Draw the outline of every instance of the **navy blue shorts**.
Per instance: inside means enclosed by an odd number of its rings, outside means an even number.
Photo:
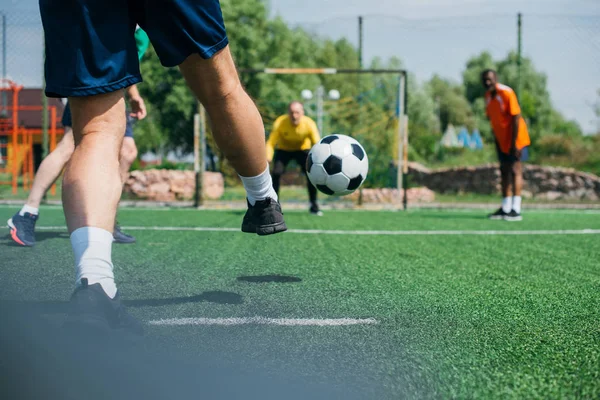
[[[145,30],[163,65],[167,67],[177,66],[192,54],[198,54],[207,60],[228,44],[219,0],[54,0],[38,0],[44,29],[46,57],[45,61],[46,95],[52,97],[90,96],[119,90],[142,81],[134,35],[135,29],[138,24]]]
[[[68,102],[63,112],[61,123],[62,123],[63,127],[72,127],[72,120],[70,108]],[[126,124],[125,137],[129,137],[133,138],[133,125],[135,121],[135,118],[131,117],[127,111],[126,120]]]
[[[529,159],[529,155],[528,146],[527,146],[521,149],[521,156],[519,160],[509,154],[500,151],[498,147],[497,148],[498,160],[499,158],[500,163],[513,163],[517,161],[525,162]]]

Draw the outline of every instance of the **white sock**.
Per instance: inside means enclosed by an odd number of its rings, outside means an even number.
[[[521,209],[522,197],[520,196],[513,196],[512,199],[512,209],[516,211],[516,212],[520,214],[521,213]]]
[[[113,238],[113,234],[103,229],[94,227],[83,227],[74,231],[70,237],[73,250],[75,257],[76,285],[81,285],[81,278],[87,278],[89,284],[100,283],[107,295],[112,298],[116,295],[117,289],[114,281],[113,268],[111,257]]]
[[[510,213],[510,212],[512,209],[512,198],[510,197],[504,197],[502,200],[502,210],[506,213]]]
[[[278,197],[272,185],[272,180],[268,164],[265,171],[259,175],[254,177],[244,177],[240,175],[241,179],[246,191],[248,200],[251,205],[254,205],[259,200],[263,200],[269,197],[277,201]]]
[[[39,209],[34,207],[28,206],[26,203],[22,208],[19,213],[20,216],[24,216],[26,212],[34,215],[38,215],[39,213]]]

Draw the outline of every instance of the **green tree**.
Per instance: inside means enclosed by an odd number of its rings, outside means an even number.
[[[521,94],[519,100],[522,114],[528,124],[530,133],[534,142],[540,137],[547,134],[565,134],[569,136],[581,136],[581,130],[575,121],[566,121],[564,117],[553,108],[549,92],[547,88],[547,78],[545,74],[536,70],[531,59],[524,57],[522,61],[521,72]],[[516,52],[512,51],[503,59],[494,61],[488,52],[484,52],[468,60],[463,75],[463,83],[468,101],[472,104],[473,112],[477,125],[482,132],[489,132],[489,125],[486,121],[485,110],[483,101],[484,93],[480,78],[480,74],[484,69],[491,68],[498,72],[498,81],[516,89],[518,81],[517,56]]]
[[[472,104],[478,99],[483,97],[485,93],[485,90],[482,85],[481,76],[482,71],[489,69],[497,70],[497,65],[489,52],[485,51],[480,54],[469,59],[466,64],[466,67],[462,75],[463,79],[463,83],[465,90],[465,95],[468,101]]]
[[[450,124],[457,126],[463,125],[468,127],[471,131],[474,127],[474,121],[471,107],[464,94],[464,88],[461,84],[456,84],[448,80],[435,75],[427,84],[427,89],[431,98],[436,102],[439,109],[439,117],[442,131]]]

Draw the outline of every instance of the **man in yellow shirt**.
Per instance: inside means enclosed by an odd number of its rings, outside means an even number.
[[[318,129],[314,121],[305,115],[302,103],[295,101],[289,104],[287,115],[280,116],[274,123],[273,128],[266,145],[267,151],[267,158],[269,162],[274,161],[274,165],[272,174],[273,186],[277,194],[279,194],[280,182],[281,176],[290,160],[295,160],[301,167],[302,171],[306,176],[306,163],[309,151],[313,145],[319,142],[320,136]],[[310,202],[310,213],[320,216],[322,215],[317,203],[317,190],[310,182],[307,176],[307,185]]]

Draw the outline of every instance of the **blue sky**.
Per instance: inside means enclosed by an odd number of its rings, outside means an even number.
[[[422,81],[438,74],[458,81],[467,58],[487,49],[497,58],[504,57],[510,49],[516,48],[516,13],[523,12],[523,46],[525,55],[533,59],[535,67],[547,74],[549,88],[554,105],[566,116],[577,120],[587,133],[599,129],[590,104],[596,100],[596,90],[600,88],[600,0],[322,0],[270,0],[272,15],[279,15],[287,21],[321,35],[333,38],[345,37],[357,45],[357,15],[364,15],[364,57],[367,62],[374,57],[400,56],[406,67]],[[12,26],[9,20],[8,45],[9,51],[8,74],[30,85],[40,84],[42,76],[40,39],[42,34],[37,13],[37,0],[0,0],[0,9],[21,26]]]

